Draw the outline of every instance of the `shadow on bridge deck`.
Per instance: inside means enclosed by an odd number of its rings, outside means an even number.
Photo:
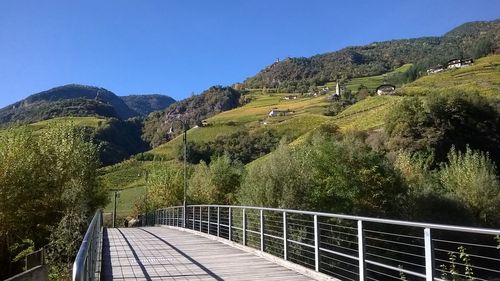
[[[102,280],[237,280],[309,280],[311,279],[298,273],[255,255],[216,241],[190,233],[163,227],[146,227],[139,228],[105,229],[103,237],[103,257]]]

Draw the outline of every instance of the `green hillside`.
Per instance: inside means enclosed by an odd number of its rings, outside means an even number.
[[[500,55],[492,55],[476,60],[472,66],[457,69],[449,70],[436,74],[425,76],[403,87],[400,92],[407,95],[414,95],[429,94],[446,91],[457,90],[475,91],[483,95],[493,97],[500,97]]]
[[[412,64],[405,64],[399,67],[392,71],[385,74],[372,76],[362,77],[350,79],[345,85],[346,89],[352,92],[357,92],[359,88],[363,86],[367,88],[368,90],[373,91],[382,84],[386,83],[387,79],[395,75],[408,71],[412,66]],[[331,89],[335,89],[336,82],[330,82],[325,85]]]
[[[364,131],[382,128],[384,124],[385,116],[398,101],[402,99],[404,94],[423,94],[441,91],[462,89],[479,91],[482,95],[500,97],[499,69],[500,61],[500,55],[494,55],[477,60],[473,66],[466,68],[423,77],[402,87],[397,91],[402,95],[390,96],[372,96],[353,104],[337,115],[332,117],[323,115],[329,104],[327,96],[311,97],[305,97],[298,95],[296,99],[284,100],[290,93],[263,94],[261,90],[254,89],[245,96],[250,102],[240,107],[220,113],[207,119],[208,126],[191,128],[188,132],[188,141],[198,143],[205,143],[213,140],[219,136],[227,136],[242,130],[250,132],[265,129],[274,129],[281,137],[287,137],[293,146],[299,144],[316,128],[323,124],[336,124],[342,131],[359,130]],[[114,188],[119,187],[125,189],[122,193],[118,206],[118,214],[127,215],[132,209],[134,201],[145,192],[144,179],[140,177],[141,173],[150,166],[152,162],[131,160],[103,169],[101,179]],[[161,159],[171,161],[176,161],[178,150],[182,143],[182,137],[178,136],[169,142],[158,147],[148,152]],[[350,80],[348,87],[355,89],[361,83],[374,86],[385,76],[374,76]],[[268,117],[269,112],[273,109],[291,111],[284,116]],[[411,66],[405,65],[394,72],[401,71]],[[267,156],[264,156],[246,165],[251,165]],[[109,212],[111,205],[106,208]]]
[[[37,130],[41,130],[50,126],[54,126],[64,124],[72,124],[76,126],[89,127],[96,128],[108,121],[104,118],[94,117],[57,117],[59,118],[54,118],[30,124],[28,126]]]
[[[264,68],[256,75],[245,80],[245,86],[251,88],[277,88],[285,92],[305,92],[312,86],[320,86],[330,81],[378,75],[388,72],[404,64],[418,64],[423,68],[445,63],[452,58],[481,57],[500,47],[500,20],[481,22],[470,22],[458,27],[440,37],[426,37],[376,42],[363,46],[352,46],[333,52],[316,55],[311,57],[289,58],[274,63]]]

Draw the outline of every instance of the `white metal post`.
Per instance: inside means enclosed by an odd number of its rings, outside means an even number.
[[[246,212],[245,208],[243,208],[242,217],[242,224],[243,240],[243,245],[246,246]]]
[[[284,256],[284,260],[287,260],[288,258],[287,246],[288,242],[287,228],[287,214],[285,210],[283,213],[283,242],[284,250],[283,254]]]
[[[363,230],[363,224],[361,220],[358,220],[357,224],[358,232],[358,252],[359,272],[359,280],[365,280],[366,273],[365,264],[365,242]]]
[[[233,208],[229,207],[228,214],[228,226],[229,224],[228,231],[228,237],[231,242],[232,240],[232,209]]]
[[[195,207],[192,207],[192,216],[193,214],[192,219],[192,229],[195,230]]]
[[[426,281],[434,281],[434,258],[432,241],[431,230],[430,228],[425,228],[424,231],[424,235],[425,255],[426,277]]]
[[[320,259],[319,252],[319,228],[318,219],[317,215],[314,215],[314,234],[315,260],[315,270],[319,272]]]
[[[220,237],[220,208],[218,205],[217,210],[217,237]]]
[[[260,213],[260,231],[261,239],[260,248],[263,253],[265,248],[264,245],[264,220],[263,211],[261,208]]]
[[[199,231],[202,232],[202,208],[200,205],[199,212]]]
[[[209,205],[207,212],[207,219],[208,223],[207,228],[207,233],[210,234],[210,207]]]

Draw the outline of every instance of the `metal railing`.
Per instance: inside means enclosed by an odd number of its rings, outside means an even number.
[[[95,214],[87,230],[73,265],[73,275],[72,280],[74,281],[99,280],[100,270],[100,265],[102,250],[102,230],[103,228],[102,211],[98,210]]]
[[[245,245],[342,280],[492,280],[500,277],[500,230],[413,222],[283,209],[216,205],[193,205],[186,208],[186,228],[216,236]],[[184,218],[182,206],[156,210],[152,217],[155,224],[182,227]]]

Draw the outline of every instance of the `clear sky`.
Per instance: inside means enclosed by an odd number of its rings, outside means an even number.
[[[0,0],[0,108],[37,92],[61,85],[75,83],[104,87],[119,95],[150,93],[168,94],[178,100],[200,92],[212,85],[229,85],[253,75],[276,59],[291,56],[307,56],[337,50],[347,46],[393,39],[440,35],[467,21],[500,19],[500,0],[420,0],[416,1],[396,0],[392,1],[276,0],[209,0],[84,0],[78,1],[58,0]]]

